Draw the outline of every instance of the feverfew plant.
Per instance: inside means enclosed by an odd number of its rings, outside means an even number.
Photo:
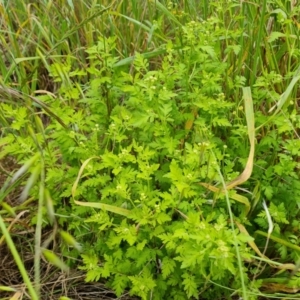
[[[119,101],[113,103],[106,129],[99,133],[97,158],[91,161],[76,192],[76,198],[97,202],[124,208],[130,212],[127,218],[104,211],[96,211],[84,220],[94,238],[92,248],[87,234],[86,251],[82,254],[83,264],[80,268],[87,272],[87,282],[106,278],[119,297],[127,289],[144,299],[160,299],[169,296],[175,299],[206,297],[210,295],[207,287],[218,284],[238,289],[239,265],[235,257],[236,253],[233,235],[238,235],[239,250],[245,257],[249,255],[245,236],[239,235],[238,231],[233,232],[229,226],[225,199],[221,194],[212,200],[210,193],[198,182],[211,182],[220,180],[216,167],[226,158],[224,143],[213,133],[232,127],[228,117],[233,106],[222,94],[222,77],[226,66],[219,61],[217,49],[207,45],[212,37],[202,29],[203,24],[192,22],[182,28],[186,47],[178,52],[170,40],[166,46],[166,54],[162,59],[161,69],[151,70],[148,61],[136,52],[132,73],[112,71],[108,89],[110,94],[118,95]],[[91,108],[91,115],[97,115],[99,107],[109,108],[100,91],[97,106],[93,105],[95,96],[88,92],[84,102]],[[79,216],[86,216],[87,210],[80,214],[81,207],[73,206],[72,210]],[[224,295],[225,291],[214,286],[214,295]],[[227,177],[234,171],[227,167]],[[96,91],[93,78],[91,88]],[[97,48],[101,57],[103,49]]]
[[[299,259],[299,202],[300,188],[298,175],[300,146],[298,133],[300,125],[298,111],[296,84],[300,78],[299,71],[293,71],[300,53],[296,48],[298,30],[295,10],[290,16],[279,2],[270,4],[240,1],[168,1],[168,9],[159,1],[146,1],[149,9],[143,22],[138,20],[139,8],[126,17],[119,12],[126,8],[126,0],[115,10],[86,7],[86,19],[77,17],[76,11],[82,12],[85,6],[79,1],[74,12],[68,7],[69,17],[58,24],[69,28],[65,36],[57,37],[58,30],[38,32],[39,46],[30,58],[18,56],[35,47],[17,49],[10,61],[0,64],[1,69],[10,71],[1,80],[24,87],[24,94],[0,86],[0,92],[10,90],[11,99],[0,102],[1,140],[0,160],[10,156],[23,166],[16,177],[9,177],[7,183],[24,185],[21,200],[29,199],[13,208],[2,205],[9,215],[26,206],[33,210],[30,222],[36,229],[36,249],[54,247],[60,242],[61,255],[71,267],[85,271],[87,282],[103,281],[119,296],[126,292],[144,299],[215,299],[239,297],[255,299],[263,295],[258,289],[293,289],[299,285],[296,264]],[[244,107],[241,90],[249,83],[253,96],[255,123],[252,142],[254,151],[253,171],[242,186],[236,185],[225,192],[223,184],[236,180],[247,165],[249,154],[248,110]],[[53,92],[45,91],[48,83],[39,81],[38,62],[44,62],[43,70],[50,76]],[[35,282],[39,283],[40,255],[35,256]],[[42,245],[41,232],[54,228],[50,237]],[[119,24],[130,23],[127,36],[122,36]],[[6,183],[0,194],[0,202],[4,199],[11,186]],[[16,27],[32,26],[25,16]],[[61,268],[68,269],[56,256],[52,256]],[[291,270],[289,283],[285,285],[287,270]],[[134,43],[131,38],[138,27],[139,32]],[[47,248],[43,253],[46,259],[52,255]],[[110,32],[111,37],[105,38],[98,33]],[[29,204],[39,198],[38,208]],[[13,39],[15,35],[8,35],[2,42]],[[38,81],[41,89],[34,91]],[[199,14],[196,4],[203,8]],[[51,11],[52,1],[46,9]],[[265,29],[266,15],[269,19]]]

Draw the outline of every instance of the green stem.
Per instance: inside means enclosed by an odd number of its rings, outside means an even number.
[[[271,239],[272,240],[288,247],[299,252],[300,252],[300,247],[289,242],[273,235],[269,235],[269,234],[259,230],[258,229],[255,233],[266,237]]]
[[[6,240],[6,242],[12,254],[20,272],[23,279],[27,287],[32,300],[39,300],[38,296],[30,280],[23,263],[17,251],[13,241],[5,225],[4,221],[0,214],[0,228]]]
[[[260,56],[261,46],[262,34],[264,30],[264,23],[265,17],[267,0],[264,0],[262,4],[262,7],[260,19],[259,29],[256,41],[255,42],[255,51],[253,65],[253,71],[251,75],[251,79],[250,83],[251,87],[254,83],[257,77],[257,69],[258,65],[261,61],[261,54]]]

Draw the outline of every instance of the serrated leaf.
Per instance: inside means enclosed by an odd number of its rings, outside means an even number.
[[[123,293],[125,289],[127,286],[128,281],[129,281],[127,276],[120,274],[116,274],[116,275],[112,284],[112,286],[117,296],[120,297]]]
[[[213,117],[212,124],[215,126],[227,127],[231,127],[232,126],[230,122],[226,119],[225,118],[215,117],[214,119]]]
[[[162,261],[162,275],[165,280],[174,270],[176,265],[176,262],[168,257],[164,257]]]
[[[94,267],[96,268],[87,271],[85,281],[87,282],[91,282],[98,281],[100,279],[101,275],[101,271],[102,271],[100,267]]]
[[[190,275],[186,273],[181,276],[185,279],[183,281],[184,289],[187,293],[187,295],[189,298],[193,296],[197,298],[198,298],[198,293],[197,284],[196,284],[194,276]]]
[[[131,125],[135,127],[140,127],[144,125],[148,124],[148,119],[149,121],[150,115],[148,114],[143,115],[140,113],[132,119],[132,121]]]
[[[286,35],[284,33],[280,32],[272,32],[268,38],[267,40],[270,44],[271,43],[281,37],[285,37]]]
[[[105,263],[103,268],[101,270],[101,276],[104,278],[108,278],[110,276],[111,272],[110,264],[106,263]]]
[[[166,222],[171,221],[171,217],[165,213],[161,212],[156,216],[157,223],[158,222],[160,224],[162,224]]]
[[[216,56],[216,54],[214,48],[211,46],[201,46],[200,48],[205,52],[211,56],[212,59],[213,57],[213,60]]]
[[[271,200],[273,195],[273,188],[270,186],[266,186],[264,189],[264,194],[268,200]]]
[[[232,48],[234,53],[237,55],[240,53],[241,49],[241,45],[231,45],[231,49]]]
[[[163,176],[166,177],[170,178],[175,181],[181,180],[182,176],[183,177],[182,173],[182,169],[178,166],[176,161],[174,160],[173,159],[170,165],[170,173],[167,174]]]
[[[143,240],[143,241],[137,244],[136,246],[136,250],[141,251],[143,250],[147,242],[147,240]]]

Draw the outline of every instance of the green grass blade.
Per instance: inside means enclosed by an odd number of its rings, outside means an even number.
[[[159,49],[150,52],[142,53],[140,54],[146,59],[148,59],[156,57],[165,53],[167,51],[164,49]],[[119,67],[127,65],[129,65],[134,61],[135,57],[136,56],[132,56],[125,58],[116,63],[113,67]]]
[[[110,12],[111,15],[113,15],[124,18],[129,21],[141,28],[148,32],[150,32],[151,28],[139,21],[127,16],[120,13],[114,12]]]
[[[172,13],[161,3],[161,2],[152,0],[150,1],[155,3],[154,4],[156,7],[158,9],[165,15],[170,19],[176,24],[180,26],[182,26],[182,25]]]
[[[86,24],[94,19],[99,16],[103,14],[107,11],[108,11],[112,4],[111,5],[101,10],[97,11],[89,17],[85,19],[79,24],[75,26],[64,34],[59,41],[58,40],[54,46],[53,44],[53,46],[48,53],[47,56],[51,54],[55,49],[69,37],[73,34],[75,33]]]
[[[251,72],[251,78],[250,85],[252,86],[254,83],[257,77],[257,72],[258,66],[262,64],[261,57],[261,45],[263,38],[263,34],[265,30],[264,28],[265,24],[265,18],[266,12],[267,0],[263,0],[260,6],[261,6],[261,14],[259,19],[260,21],[259,25],[258,34],[255,36],[257,37],[255,41],[255,52],[253,58],[253,69]]]
[[[81,206],[83,206],[97,208],[112,212],[116,214],[118,214],[127,217],[129,216],[130,212],[129,210],[119,207],[106,204],[102,203],[92,202],[83,202],[74,200],[75,203]]]
[[[92,159],[99,159],[99,157],[93,156],[95,157],[91,157],[85,161],[84,162],[81,167],[79,171],[78,175],[73,185],[72,190],[72,195],[74,202],[78,205],[89,207],[99,208],[125,216],[129,216],[130,211],[126,210],[126,209],[115,206],[110,205],[101,203],[86,202],[76,201],[75,198],[76,191],[79,181],[82,176],[84,170],[88,164]]]
[[[11,252],[17,265],[23,279],[27,287],[32,300],[39,300],[38,294],[36,292],[30,280],[29,276],[26,271],[25,267],[20,257],[13,241],[5,225],[4,221],[0,214],[0,228],[6,240],[7,245]]]
[[[83,172],[85,168],[91,160],[95,159],[99,159],[99,157],[95,156],[94,156],[84,161],[80,169],[77,177],[72,187],[72,190],[71,191],[73,199],[75,199],[75,195],[77,187]]]
[[[271,239],[272,240],[280,244],[290,248],[291,249],[298,251],[300,254],[300,247],[287,241],[283,239],[273,235],[269,235],[269,233],[266,233],[262,231],[258,230],[254,232],[255,233]]]
[[[223,176],[220,169],[216,163],[218,173],[221,181],[222,183],[222,187],[225,193],[227,207],[230,219],[230,225],[232,230],[233,236],[233,243],[236,251],[236,255],[238,262],[238,269],[240,277],[240,282],[242,289],[243,299],[248,300],[246,288],[243,271],[243,267],[242,258],[240,253],[239,244],[235,228],[234,217],[232,211],[228,192],[226,184]],[[217,159],[213,151],[211,149],[211,152],[213,156],[215,161],[217,162]]]
[[[271,112],[277,107],[277,108],[272,117],[278,114],[278,113],[286,103],[288,101],[291,94],[297,82],[299,81],[300,77],[300,66],[299,66],[294,75],[292,80],[285,91],[280,97],[279,102],[268,111]]]

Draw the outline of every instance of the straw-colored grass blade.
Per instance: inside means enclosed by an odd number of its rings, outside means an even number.
[[[226,184],[226,189],[228,190],[242,184],[247,181],[250,177],[252,173],[255,148],[255,127],[253,107],[253,103],[252,98],[251,91],[250,87],[244,87],[243,90],[243,94],[245,106],[245,111],[247,124],[248,136],[250,143],[250,149],[245,169],[239,176],[232,181]],[[239,195],[234,195],[230,198],[242,203],[245,204],[246,210],[246,216],[250,210],[250,204],[247,198]],[[206,183],[199,183],[203,186],[212,191],[216,193],[224,192],[224,190],[211,185]]]
[[[243,87],[243,92],[245,107],[246,120],[247,122],[248,136],[250,143],[250,150],[248,158],[245,169],[244,170],[239,176],[229,183],[226,186],[227,189],[231,189],[247,181],[250,177],[252,173],[255,148],[255,131],[253,105],[251,91],[250,87],[245,87],[244,89]]]
[[[263,255],[257,246],[254,241],[248,241],[248,245],[261,257],[263,258],[267,258],[264,254]],[[244,226],[240,223],[239,222],[235,222],[237,226],[238,227],[240,232],[248,236],[250,236],[248,232]]]
[[[239,202],[245,205],[245,211],[244,209],[245,217],[249,212],[251,207],[248,198],[245,197],[241,195],[237,194],[232,194],[234,195],[229,195],[229,198]],[[225,191],[218,188],[209,184],[205,183],[198,183],[201,185],[205,187],[209,190],[216,193],[225,193]]]

